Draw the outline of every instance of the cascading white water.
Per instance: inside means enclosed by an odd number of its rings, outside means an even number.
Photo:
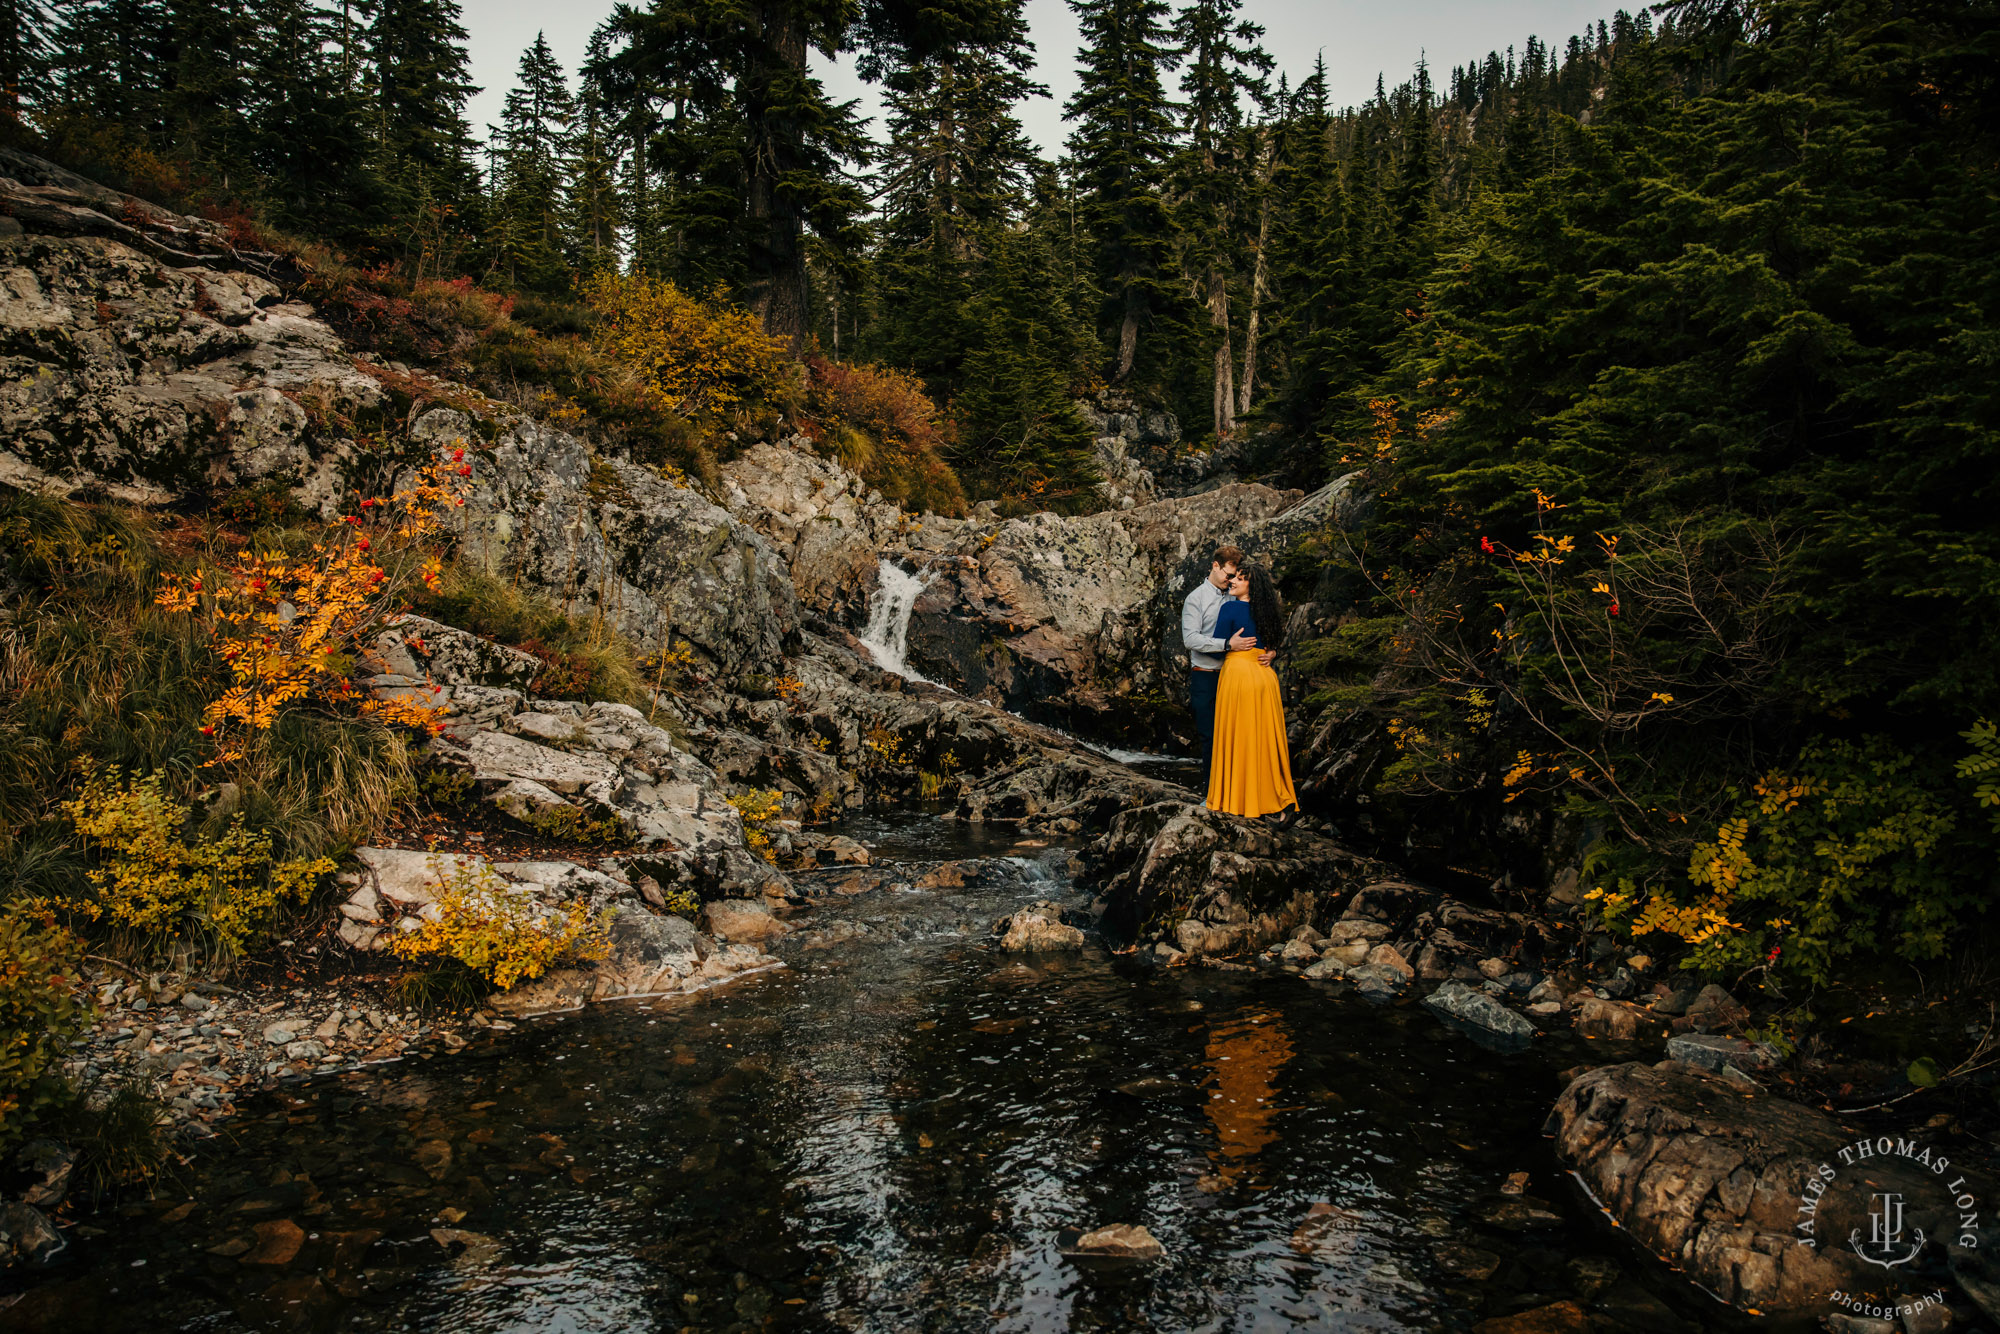
[[[908,572],[886,558],[879,561],[878,589],[871,599],[868,623],[859,637],[881,668],[910,680],[932,683],[906,663],[909,626],[916,601],[927,585],[928,580]]]
[[[929,585],[929,577],[908,572],[890,560],[880,559],[877,590],[870,600],[868,623],[859,637],[881,668],[913,681],[938,684],[907,664],[908,634],[916,600]],[[1088,741],[1046,724],[1036,724],[1090,750],[1124,764],[1142,763],[1195,764],[1197,760],[1115,748]],[[1023,715],[1007,711],[1018,718]]]

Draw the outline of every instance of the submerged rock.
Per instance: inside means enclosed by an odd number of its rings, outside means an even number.
[[[1090,1257],[1147,1261],[1161,1259],[1165,1256],[1164,1246],[1142,1225],[1114,1224],[1086,1232],[1078,1238],[1071,1249],[1074,1254]]]
[[[1061,905],[1045,900],[1019,910],[1003,921],[995,930],[1003,934],[999,947],[1010,952],[1061,952],[1081,949],[1085,942],[1084,932],[1064,922]]]
[[[1524,1045],[1534,1037],[1536,1031],[1532,1023],[1483,991],[1456,980],[1447,982],[1423,1000],[1424,1005],[1440,1015],[1509,1043]]]

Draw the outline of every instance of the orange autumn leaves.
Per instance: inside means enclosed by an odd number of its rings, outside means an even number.
[[[415,580],[434,587],[443,565],[432,547],[443,531],[443,514],[464,504],[464,488],[472,470],[461,447],[418,469],[410,485],[387,498],[366,500],[303,551],[238,551],[229,562],[166,577],[155,601],[165,608],[207,618],[215,650],[229,667],[231,683],[205,710],[202,732],[218,742],[210,765],[237,759],[292,705],[307,702],[437,733],[444,707],[409,698],[373,698],[355,685],[350,672],[365,640],[401,610],[404,595]]]

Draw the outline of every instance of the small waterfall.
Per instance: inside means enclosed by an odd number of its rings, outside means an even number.
[[[871,598],[868,623],[859,637],[881,668],[913,681],[935,684],[906,663],[909,627],[915,602],[929,582],[886,559],[880,559],[878,591]]]

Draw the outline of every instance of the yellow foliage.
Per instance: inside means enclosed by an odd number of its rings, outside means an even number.
[[[405,700],[378,700],[362,696],[348,674],[363,641],[397,611],[405,596],[404,580],[379,563],[397,554],[410,555],[419,579],[434,588],[443,565],[423,547],[441,532],[444,511],[464,504],[462,479],[472,471],[461,448],[419,470],[413,485],[385,500],[368,499],[302,556],[240,551],[228,566],[197,569],[193,576],[168,575],[155,601],[171,611],[208,612],[217,651],[229,665],[234,683],[205,710],[204,734],[217,737],[223,747],[211,763],[241,757],[247,735],[269,730],[287,705],[309,698],[436,734],[444,708]]]
[[[483,863],[460,862],[446,875],[440,875],[441,888],[434,905],[438,917],[413,932],[392,934],[388,946],[398,957],[408,960],[437,956],[454,958],[505,991],[520,980],[533,980],[564,956],[599,960],[609,955],[607,929],[611,910],[593,916],[584,902],[571,902],[559,910],[540,907],[529,893],[508,884]]]
[[[192,918],[208,928],[231,954],[241,954],[282,898],[304,901],[318,879],[335,869],[326,857],[273,863],[270,835],[245,831],[238,815],[220,840],[188,843],[181,837],[190,809],[167,798],[157,774],[127,786],[116,774],[92,773],[79,796],[62,807],[82,837],[99,852],[103,863],[89,875],[100,896],[91,913],[150,935],[178,935],[185,919]]]
[[[746,844],[768,862],[776,863],[776,856],[764,827],[783,811],[783,793],[779,790],[752,790],[725,798],[729,804],[739,811],[744,825]]]
[[[645,275],[601,273],[587,284],[583,294],[599,318],[592,340],[599,351],[633,369],[641,378],[650,397],[662,407],[688,418],[716,412],[775,384],[783,363],[784,343],[765,334],[755,314],[729,303],[719,290],[704,301],[690,296],[671,282]]]

